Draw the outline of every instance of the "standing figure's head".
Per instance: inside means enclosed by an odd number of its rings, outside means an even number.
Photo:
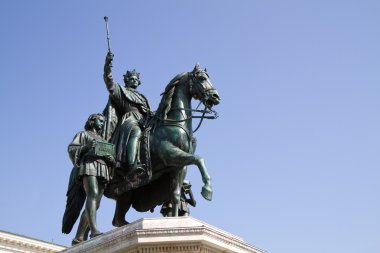
[[[97,114],[91,114],[88,119],[85,125],[85,130],[89,131],[94,130],[98,133],[100,133],[102,131],[104,124],[105,119],[104,115],[100,113],[95,113]]]
[[[140,76],[140,72],[139,74],[134,68],[132,71],[128,71],[128,69],[126,73],[124,76],[124,80],[125,86],[130,88],[134,88],[134,89],[138,87],[141,83],[139,76]]]

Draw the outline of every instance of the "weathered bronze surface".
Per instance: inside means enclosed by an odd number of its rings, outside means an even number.
[[[146,121],[149,116],[154,114],[150,111],[150,107],[147,99],[140,93],[136,89],[141,83],[139,76],[141,75],[134,70],[125,72],[124,81],[125,87],[114,82],[111,70],[113,58],[113,54],[108,51],[104,68],[104,79],[109,95],[109,101],[104,112],[107,118],[107,126],[104,132],[105,138],[115,144],[117,151],[116,160],[117,162],[116,167],[125,169],[129,178],[133,178],[137,175],[143,173],[143,164],[141,164],[139,154],[140,141],[142,134],[141,123]]]
[[[93,144],[95,145],[94,148],[91,149],[91,155],[96,156],[102,157],[107,155],[111,155],[114,157],[116,156],[115,147],[113,144],[106,142],[101,141],[97,141]]]
[[[77,234],[72,244],[88,239],[87,235],[90,230],[92,238],[100,233],[96,226],[96,211],[99,206],[102,195],[116,200],[116,209],[112,224],[118,227],[128,224],[124,217],[131,207],[140,212],[152,211],[157,205],[163,205],[162,212],[163,216],[184,216],[189,214],[188,203],[194,207],[196,203],[191,190],[191,185],[184,180],[186,175],[188,164],[197,166],[202,177],[203,185],[201,195],[208,200],[212,199],[211,177],[208,172],[203,158],[194,154],[196,147],[196,140],[193,134],[202,124],[203,119],[213,119],[218,118],[216,112],[212,110],[213,106],[219,104],[220,100],[218,93],[211,83],[207,69],[202,69],[197,63],[192,71],[178,74],[169,83],[162,94],[162,98],[157,110],[152,112],[146,97],[136,90],[141,83],[140,74],[135,70],[127,71],[124,77],[124,85],[120,85],[114,81],[112,73],[112,65],[114,57],[109,46],[108,18],[105,17],[107,32],[108,48],[104,68],[104,80],[109,97],[108,102],[102,115],[91,115],[87,123],[85,131],[78,133],[69,147],[69,153],[74,165],[70,178],[69,188],[67,193],[68,199],[62,229],[63,233],[69,233],[78,217],[85,200],[87,198],[85,210],[82,214]],[[193,98],[199,100],[206,107],[202,110],[192,109],[191,102]],[[201,118],[198,126],[193,130],[192,119]],[[201,116],[193,115],[200,112]],[[94,117],[93,124],[90,118]],[[91,168],[103,168],[95,170]]]
[[[188,216],[190,213],[190,209],[189,211],[188,205],[190,205],[194,207],[196,206],[196,201],[193,195],[190,182],[188,180],[184,180],[183,183],[181,190],[180,204],[178,210],[178,216]],[[165,217],[172,217],[173,206],[170,200],[169,200],[163,204],[161,208],[160,213]]]
[[[197,64],[192,71],[179,74],[170,81],[162,95],[162,99],[158,108],[153,117],[142,102],[139,111],[151,117],[148,126],[151,130],[149,137],[152,176],[149,182],[127,187],[131,180],[138,180],[138,178],[125,177],[131,169],[127,163],[123,163],[123,157],[116,157],[115,176],[107,187],[105,195],[116,200],[116,210],[112,225],[121,226],[128,223],[125,219],[125,215],[131,206],[141,212],[150,210],[156,206],[168,201],[172,204],[172,211],[167,215],[178,216],[182,184],[186,174],[186,165],[196,165],[200,171],[204,185],[201,193],[204,198],[208,200],[212,198],[211,178],[207,171],[204,159],[194,154],[196,143],[193,133],[192,118],[194,118],[191,102],[192,97],[198,99],[205,105],[205,110],[200,110],[204,114],[211,111],[211,107],[221,102],[217,92],[213,87],[209,79],[208,73]],[[110,124],[117,126],[113,133],[105,132],[105,136],[110,136],[109,140],[116,145],[117,154],[127,145],[120,145],[120,138],[114,138],[121,133],[120,120],[125,119],[124,111],[118,114],[118,106],[115,110],[115,114],[106,116],[117,121]],[[125,92],[117,97],[130,102],[129,94]],[[105,76],[109,75],[109,53],[106,59]],[[115,86],[112,90],[107,86],[109,91],[116,90]],[[127,154],[131,153],[127,146]],[[142,116],[142,121],[147,122]],[[126,127],[124,131],[130,130]],[[120,86],[119,90],[123,90]]]
[[[85,202],[85,209],[81,216],[76,237],[72,242],[75,244],[87,239],[88,232],[91,231],[90,237],[100,236],[101,232],[97,229],[96,216],[96,211],[99,207],[101,198],[104,191],[104,187],[110,180],[112,176],[112,168],[115,164],[114,151],[114,145],[107,143],[101,135],[104,123],[104,116],[101,114],[91,114],[85,125],[85,130],[76,134],[73,140],[69,145],[68,150],[69,155],[74,167],[71,174],[67,194],[67,202],[62,224],[62,233],[70,233],[74,224],[78,218],[81,210]]]

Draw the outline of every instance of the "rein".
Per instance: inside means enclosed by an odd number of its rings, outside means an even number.
[[[197,109],[192,109],[178,108],[172,108],[171,110],[189,111],[194,112],[199,112],[203,114],[200,116],[192,116],[192,115],[181,120],[163,119],[161,117],[155,116],[156,117],[161,121],[165,122],[176,123],[184,122],[191,119],[195,118],[199,118],[201,119],[196,128],[193,132],[194,133],[199,129],[203,121],[203,119],[217,119],[219,116],[217,112],[213,110],[209,109],[205,106],[205,109],[201,110]],[[212,114],[214,115],[206,116],[204,115],[207,114]],[[200,106],[198,104],[197,108]]]

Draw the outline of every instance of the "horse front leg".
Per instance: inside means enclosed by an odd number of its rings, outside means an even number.
[[[185,152],[172,144],[173,143],[167,142],[162,142],[161,151],[159,154],[161,159],[168,165],[178,167],[184,167],[190,165],[196,165],[200,171],[204,185],[202,189],[201,195],[207,200],[212,201],[212,193],[211,178],[208,172],[203,158],[199,156]]]
[[[190,163],[196,165],[199,169],[200,172],[202,176],[202,180],[204,184],[204,185],[202,188],[201,195],[207,200],[211,201],[212,199],[212,193],[211,178],[206,168],[205,163],[203,158],[195,155],[193,155],[193,163]]]

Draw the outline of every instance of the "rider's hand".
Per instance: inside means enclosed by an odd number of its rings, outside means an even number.
[[[110,52],[108,52],[106,58],[106,63],[111,63],[113,60],[114,55]]]
[[[104,156],[104,158],[106,161],[108,163],[112,166],[114,166],[115,162],[116,163],[115,159],[112,155],[108,154]]]

